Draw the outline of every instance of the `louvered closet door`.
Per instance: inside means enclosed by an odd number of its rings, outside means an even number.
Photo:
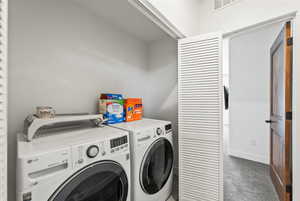
[[[204,36],[194,37],[180,40],[178,45],[179,59],[179,68],[178,72],[179,86],[179,180],[179,193],[180,201],[223,201],[223,171],[222,128],[222,64],[222,34],[210,34]]]
[[[0,201],[7,201],[7,4],[7,0],[0,0]]]

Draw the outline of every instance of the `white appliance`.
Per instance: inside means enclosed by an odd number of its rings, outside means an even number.
[[[121,129],[130,133],[131,154],[132,186],[132,201],[166,201],[170,196],[172,191],[174,155],[173,144],[172,127],[171,122],[149,119],[145,119],[137,121],[114,124],[110,126]]]
[[[101,128],[89,128],[73,131],[55,132],[43,137],[37,138],[29,142],[23,134],[18,134],[17,184],[17,201],[89,201],[93,200],[102,201],[131,201],[130,168],[130,160],[129,139],[128,132],[108,127]]]

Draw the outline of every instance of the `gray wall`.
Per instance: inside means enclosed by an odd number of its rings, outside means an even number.
[[[229,75],[230,91],[230,108],[229,117],[230,121],[229,144],[229,154],[239,157],[264,163],[269,163],[270,138],[269,135],[269,125],[265,123],[265,119],[269,119],[270,113],[270,49],[277,36],[279,33],[282,26],[281,24],[277,24],[268,27],[240,35],[231,39],[230,44],[230,71]]]
[[[162,43],[155,43],[148,48],[147,44],[128,35],[117,28],[94,16],[88,11],[69,1],[52,0],[50,1],[30,0],[23,1],[13,0],[9,2],[9,110],[9,165],[9,201],[15,201],[15,169],[16,147],[16,133],[22,129],[24,118],[35,110],[35,106],[46,105],[53,106],[58,113],[79,112],[96,112],[96,101],[99,93],[104,92],[122,93],[129,97],[143,97],[145,104],[145,112],[146,116],[169,120],[176,122],[177,113],[176,94],[176,69],[176,47],[175,42],[166,40]]]

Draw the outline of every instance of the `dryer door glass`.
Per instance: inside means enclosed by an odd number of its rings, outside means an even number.
[[[128,193],[128,180],[125,172],[119,164],[112,162],[106,161],[108,162],[102,162],[90,165],[89,167],[86,167],[78,172],[65,182],[48,201],[126,201]]]
[[[154,194],[161,190],[164,186],[168,180],[172,171],[173,161],[173,149],[171,143],[167,139],[161,138],[154,142],[150,147],[146,153],[144,157],[144,161],[141,167],[141,171],[140,176],[141,185],[144,191],[149,194]]]

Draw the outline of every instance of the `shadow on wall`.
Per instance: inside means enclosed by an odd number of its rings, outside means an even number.
[[[145,102],[146,107],[145,110],[145,114],[147,117],[158,118],[162,119],[171,120],[175,127],[175,131],[177,132],[177,105],[178,107],[177,98],[177,46],[176,41],[170,38],[166,38],[166,39],[154,42],[150,46],[149,50],[148,69],[147,74],[149,82],[146,89],[147,92]]]
[[[178,128],[178,103],[177,96],[178,86],[177,75],[178,77],[177,68],[177,42],[170,38],[166,38],[166,39],[155,42],[151,44],[149,48],[148,73],[149,83],[146,89],[147,92],[145,102],[145,115],[146,117],[159,119],[172,121],[173,127],[174,141],[176,156],[175,164],[175,168],[178,167],[177,156],[177,146],[178,142],[177,138]]]

